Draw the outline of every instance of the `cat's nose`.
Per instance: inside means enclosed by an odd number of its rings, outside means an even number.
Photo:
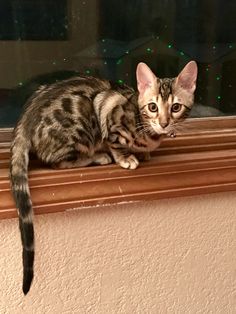
[[[164,122],[160,122],[160,125],[163,129],[167,127],[169,123],[166,121]]]

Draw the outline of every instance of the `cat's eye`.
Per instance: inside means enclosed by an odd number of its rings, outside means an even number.
[[[182,105],[178,103],[174,103],[171,108],[171,111],[175,113],[180,111],[182,107]]]
[[[157,112],[158,111],[158,107],[156,103],[152,102],[148,104],[148,107],[149,111],[153,112]]]

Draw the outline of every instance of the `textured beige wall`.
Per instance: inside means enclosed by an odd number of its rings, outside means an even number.
[[[21,291],[21,249],[17,223],[17,219],[0,221],[0,268],[0,314],[48,314],[99,313],[103,314],[124,313],[182,313],[210,313],[219,314],[236,313],[236,193],[225,193],[198,197],[164,200],[155,202],[93,208],[61,214],[55,214],[35,217],[37,253],[35,270],[36,276],[30,293],[24,298]]]

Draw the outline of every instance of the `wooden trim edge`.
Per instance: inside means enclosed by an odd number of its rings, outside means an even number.
[[[32,162],[29,179],[34,210],[35,214],[42,214],[67,211],[75,209],[96,206],[102,206],[114,204],[154,200],[184,196],[197,196],[201,194],[230,191],[236,191],[236,133],[234,128],[225,130],[215,129],[214,131],[196,132],[181,135],[175,139],[168,139],[164,141],[162,146],[154,153],[151,161],[141,163],[139,168],[135,170],[125,170],[116,165],[102,166],[63,170],[54,170],[43,167],[37,163]],[[0,145],[0,219],[18,217],[11,194],[8,176],[9,150],[9,139]]]
[[[30,173],[30,185],[35,214],[41,214],[59,212],[86,207],[95,206],[100,206],[112,204],[134,202],[148,200],[153,200],[210,193],[236,190],[236,150],[234,150],[233,155],[228,156],[227,151],[221,151],[218,157],[214,156],[209,157],[206,152],[198,153],[198,158],[192,154],[184,155],[155,156],[150,162],[142,163],[140,167],[134,171],[130,171],[121,169],[116,165],[85,168],[83,169],[61,170],[34,169]],[[11,195],[9,183],[5,170],[0,180],[0,219],[7,218],[13,218],[17,216],[15,206]]]

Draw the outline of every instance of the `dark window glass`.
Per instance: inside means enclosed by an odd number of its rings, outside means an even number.
[[[68,18],[67,13],[67,4],[66,0],[55,1],[49,0],[32,1],[32,0],[25,1],[13,0],[12,1],[6,0],[1,0],[0,11],[0,40],[63,40],[67,39]]]
[[[135,69],[138,62],[142,61],[147,63],[157,75],[161,77],[176,76],[186,63],[191,60],[196,60],[199,67],[199,75],[194,108],[192,112],[193,117],[236,115],[236,107],[234,98],[236,83],[236,1],[232,0],[225,1],[221,0],[210,1],[188,0],[108,0],[83,0],[2,0],[0,7],[0,127],[14,126],[26,100],[39,85],[54,82],[80,73],[98,76],[113,80],[119,83],[125,82],[135,87]]]

